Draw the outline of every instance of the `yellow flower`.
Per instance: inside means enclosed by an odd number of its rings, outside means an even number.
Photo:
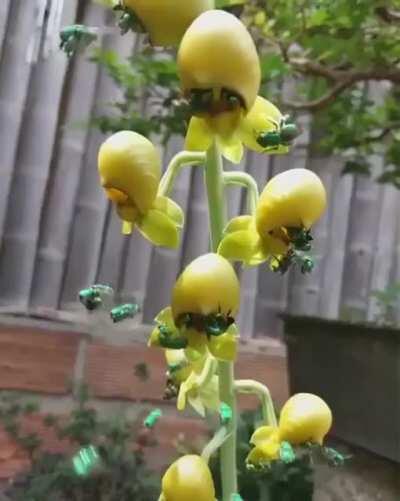
[[[190,360],[183,349],[176,350],[166,349],[165,354],[168,366],[168,374],[169,380],[173,382],[175,388],[178,392],[177,406],[178,410],[183,411],[188,403],[200,416],[205,417],[206,409],[217,411],[220,405],[218,376],[216,374],[216,362],[213,356],[209,354],[194,360]],[[206,371],[206,375],[204,377],[204,371]]]
[[[306,251],[311,249],[309,230],[322,214],[326,206],[326,194],[323,184],[317,175],[311,171],[304,169],[293,169],[277,175],[268,182],[261,195],[254,216],[240,216],[231,220],[225,228],[223,238],[217,252],[228,259],[239,260],[248,265],[257,265],[269,259],[273,269],[282,258],[289,256],[294,260],[297,251]]]
[[[309,442],[318,444],[322,446],[325,437],[332,425],[332,414],[330,409],[326,403],[319,397],[315,395],[306,393],[300,393],[293,396],[286,402],[281,411],[278,427],[262,426],[257,429],[251,438],[250,443],[254,445],[247,458],[248,463],[259,465],[267,464],[279,458],[281,446],[283,442],[287,442],[292,445],[302,445]]]
[[[280,134],[285,118],[275,106],[267,100],[259,96],[247,114],[242,111],[235,113],[227,111],[216,114],[204,113],[200,116],[191,117],[185,140],[185,148],[190,151],[206,151],[215,139],[224,156],[233,163],[239,163],[243,155],[243,146],[260,153],[281,154],[289,152],[289,141],[280,140]],[[272,145],[264,145],[264,139],[269,132],[277,138]]]
[[[192,499],[198,501],[215,501],[215,488],[210,470],[206,462],[199,455],[185,455],[173,463],[168,469],[164,475],[162,481],[162,491],[161,500],[166,501],[187,501]]]
[[[184,325],[177,327],[174,321],[171,307],[167,307],[158,314],[155,320],[157,325],[152,332],[148,344],[150,346],[155,346],[177,350],[184,349],[186,358],[192,363],[203,360],[205,356],[209,353],[219,360],[232,361],[236,358],[238,333],[235,324],[231,324],[224,333],[217,335],[208,335],[203,331],[188,327]]]
[[[234,133],[243,118],[256,101],[261,79],[261,72],[258,56],[253,40],[244,25],[234,15],[218,10],[212,10],[201,15],[192,24],[183,37],[178,54],[178,69],[184,94],[190,99],[192,111],[195,116],[191,119],[186,140],[186,149],[205,152],[216,138],[225,156],[235,162],[239,162],[243,152],[243,145]]]
[[[286,171],[277,175],[268,182],[263,191],[260,198],[256,213],[256,222],[257,228],[260,233],[265,234],[280,228],[303,228],[307,230],[320,218],[326,207],[326,191],[319,177],[313,172],[306,169],[299,168]]]
[[[214,0],[123,0],[123,5],[134,11],[149,34],[152,44],[158,46],[177,46],[182,38],[185,32],[192,22],[202,13],[214,7]]]
[[[179,232],[183,225],[183,212],[177,204],[167,197],[157,197],[161,171],[160,163],[160,155],[152,143],[146,138],[132,131],[121,131],[108,138],[100,148],[98,156],[98,166],[101,184],[108,198],[114,203],[117,213],[123,222],[123,234],[130,234],[136,224],[143,236],[156,245],[161,245],[174,248],[178,246],[179,240]]]
[[[279,423],[279,435],[282,441],[287,441],[294,445],[299,445],[308,442],[316,443],[322,446],[325,435],[329,432],[332,425],[332,414],[330,409],[324,400],[315,395],[307,393],[300,393],[293,396],[286,402],[281,411]]]
[[[241,261],[245,264],[251,266],[255,266],[264,262],[270,259],[285,255],[288,250],[288,243],[281,239],[277,238],[273,235],[262,233],[260,234],[256,226],[254,217],[249,215],[245,215],[234,218],[230,221],[224,230],[223,237],[218,249],[218,253],[228,259]]]
[[[255,447],[249,453],[246,462],[257,465],[267,464],[274,460],[279,459],[281,443],[281,441],[278,428],[270,426],[260,426],[253,434],[249,442]]]

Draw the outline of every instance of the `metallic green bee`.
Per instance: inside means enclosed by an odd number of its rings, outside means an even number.
[[[99,466],[101,462],[101,459],[95,447],[93,446],[89,446],[84,448],[83,448],[74,456],[72,460],[73,466],[75,471],[78,476],[87,476],[93,472],[95,468]]]
[[[71,57],[77,52],[84,49],[97,39],[97,34],[95,29],[80,24],[76,24],[65,27],[61,30],[60,35],[60,49],[66,52],[67,56]]]
[[[118,323],[128,318],[132,319],[139,313],[140,309],[139,304],[128,303],[126,304],[120,305],[112,309],[110,313],[111,318],[114,323]]]
[[[270,148],[272,149],[277,148],[280,146],[286,146],[290,145],[293,140],[299,135],[299,130],[294,122],[289,122],[289,118],[290,117],[286,116],[282,118],[277,130],[268,132],[260,133],[257,138],[257,143],[264,148]]]
[[[219,336],[225,333],[230,326],[234,323],[234,318],[230,316],[230,311],[225,316],[219,307],[219,312],[206,315],[187,313],[180,316],[177,321],[177,326],[180,327],[192,328],[200,332],[205,332],[208,337],[213,336]]]
[[[112,297],[115,293],[111,287],[105,285],[97,284],[85,289],[81,290],[79,294],[79,298],[80,302],[84,305],[87,310],[92,311],[99,308],[103,305],[103,301],[106,296]]]
[[[118,21],[118,26],[120,30],[122,36],[130,31],[137,33],[144,33],[145,29],[140,20],[137,16],[132,10],[127,7],[123,6],[122,3],[119,3],[112,9],[117,12],[121,12],[121,16]]]
[[[188,343],[187,339],[179,334],[178,332],[171,331],[167,326],[163,324],[158,324],[159,337],[159,341],[160,345],[164,348],[173,349],[183,349],[187,347]]]

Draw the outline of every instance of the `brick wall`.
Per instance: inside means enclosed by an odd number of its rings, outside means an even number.
[[[91,404],[105,413],[119,412],[123,409],[140,422],[144,413],[154,406],[162,406],[165,412],[155,431],[158,443],[156,455],[152,450],[148,458],[153,467],[162,468],[176,452],[175,442],[182,436],[190,442],[206,434],[206,425],[192,414],[178,415],[173,403],[167,404],[162,399],[165,383],[165,365],[162,350],[155,348],[148,348],[145,343],[149,329],[139,325],[113,328],[103,322],[97,325],[65,324],[28,320],[23,321],[4,317],[0,322],[0,390],[12,390],[38,397],[43,412],[67,413],[73,404],[71,383],[83,382],[88,385],[91,397]],[[288,394],[286,372],[286,360],[283,348],[275,342],[248,341],[241,344],[236,373],[238,378],[255,378],[267,384],[278,405],[285,401]],[[4,430],[0,430],[0,479],[8,478],[29,465],[28,459],[9,438]],[[45,449],[54,452],[68,449],[69,445],[58,440],[43,424],[42,415],[28,417],[25,425],[28,430],[38,431],[42,437]],[[134,366],[139,363],[146,363],[150,377],[145,381],[135,375]],[[258,400],[249,396],[240,397],[239,404],[241,409],[255,408]]]

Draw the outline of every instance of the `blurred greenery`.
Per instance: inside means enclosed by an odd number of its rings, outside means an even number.
[[[340,154],[343,161],[343,174],[373,175],[378,182],[391,183],[400,189],[400,43],[400,0],[285,0],[246,0],[217,0],[220,7],[243,3],[243,9],[234,9],[250,29],[260,54],[263,79],[261,93],[279,105],[283,111],[295,116],[301,113],[312,113],[314,117],[314,131],[325,131],[312,136],[312,145],[323,154]],[[96,116],[92,124],[107,133],[126,128],[135,130],[147,136],[154,134],[164,143],[174,134],[183,136],[189,115],[188,106],[180,95],[174,54],[157,52],[146,45],[141,53],[123,61],[115,52],[97,50],[92,59],[106,69],[121,91],[121,98],[110,105],[109,112]],[[373,160],[376,153],[384,157],[384,167],[378,170]]]

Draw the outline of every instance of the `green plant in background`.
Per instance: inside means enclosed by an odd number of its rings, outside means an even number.
[[[260,55],[262,82],[260,94],[274,99],[293,114],[310,113],[314,116],[314,129],[327,131],[322,137],[316,134],[311,138],[313,146],[326,154],[339,153],[343,159],[343,173],[374,176],[379,182],[391,183],[400,188],[400,112],[398,107],[400,75],[400,55],[397,41],[400,36],[400,3],[396,0],[383,1],[367,0],[352,2],[345,0],[290,0],[283,3],[279,0],[248,0],[239,2],[217,1],[217,7],[231,8],[250,29]],[[105,68],[122,91],[123,97],[112,105],[114,110],[96,117],[92,123],[104,132],[113,132],[124,129],[134,130],[147,136],[156,132],[165,142],[173,134],[184,135],[190,114],[187,105],[180,95],[174,58],[171,53],[160,54],[147,46],[142,53],[124,61],[114,52],[95,51],[93,59]],[[384,158],[384,170],[378,173],[372,168],[372,154],[381,154]],[[282,98],[281,89],[284,81],[290,82],[292,99]],[[145,119],[138,105],[138,98],[147,100],[149,113]],[[376,81],[381,82],[380,91],[370,85]]]
[[[243,463],[250,470],[272,476],[284,466],[302,459],[304,448],[318,453],[329,462],[339,465],[343,460],[339,453],[324,447],[323,442],[332,425],[332,414],[327,404],[315,395],[303,393],[292,396],[283,407],[278,422],[268,387],[256,380],[236,380],[234,371],[239,335],[235,320],[240,305],[240,283],[230,260],[252,266],[265,265],[274,272],[286,273],[292,265],[299,265],[302,274],[313,270],[311,227],[321,218],[326,206],[326,192],[318,175],[306,169],[294,169],[277,175],[269,181],[260,195],[256,181],[245,172],[224,170],[223,158],[239,164],[246,148],[260,153],[286,154],[298,132],[296,125],[271,102],[259,95],[262,77],[262,68],[256,46],[245,25],[227,10],[213,9],[214,3],[208,0],[177,1],[124,0],[116,6],[119,13],[133,20],[131,27],[147,31],[153,44],[178,46],[176,69],[188,116],[184,150],[173,157],[161,176],[161,160],[156,147],[140,133],[130,130],[117,131],[104,141],[99,150],[98,161],[100,184],[122,222],[122,232],[127,235],[137,230],[154,245],[177,248],[184,223],[184,212],[170,197],[177,176],[183,167],[193,165],[203,169],[208,203],[210,238],[210,252],[197,258],[182,271],[173,288],[169,304],[157,316],[148,344],[164,351],[167,367],[166,398],[177,398],[177,409],[183,411],[189,404],[201,417],[214,416],[215,432],[200,454],[184,454],[169,467],[162,478],[159,501],[186,501],[195,496],[198,501],[215,501],[216,491],[209,464],[213,456],[218,452],[221,484],[220,501],[242,500],[237,473],[237,442],[238,420],[236,396],[242,393],[255,394],[261,402],[262,421],[250,438],[251,448]],[[227,222],[225,187],[230,185],[245,186],[248,194],[247,212]],[[132,101],[138,99],[136,82],[141,80],[132,70],[114,60],[112,71],[126,82],[132,82]],[[78,460],[82,470],[96,463],[98,457],[88,440]],[[141,68],[158,93],[159,73]],[[168,76],[167,82],[177,84],[174,76]],[[164,109],[168,104],[163,100],[160,105]],[[93,286],[95,294],[100,286]]]
[[[400,298],[400,283],[393,283],[383,290],[376,290],[371,292],[371,295],[375,300],[378,310],[374,321],[379,325],[386,326],[397,326],[396,313]]]
[[[140,429],[133,422],[118,415],[107,419],[90,406],[88,401],[89,397],[86,387],[82,385],[77,393],[75,407],[67,416],[60,418],[48,414],[44,419],[45,425],[61,439],[68,440],[72,446],[79,451],[72,461],[70,453],[49,453],[42,451],[40,438],[35,433],[25,434],[22,423],[25,416],[39,410],[35,404],[25,403],[17,395],[3,395],[0,402],[0,421],[10,435],[30,457],[32,465],[29,471],[17,477],[4,493],[13,501],[42,501],[46,499],[53,501],[148,501],[155,498],[158,488],[158,480],[145,466],[142,449],[138,444]]]

